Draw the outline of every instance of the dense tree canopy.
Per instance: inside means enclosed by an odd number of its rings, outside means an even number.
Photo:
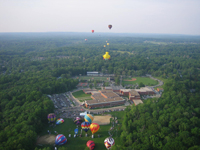
[[[123,143],[112,148],[132,149],[199,149],[199,144],[198,140],[200,137],[199,120],[200,106],[199,102],[200,84],[199,80],[200,68],[200,37],[188,36],[168,36],[156,35],[146,36],[126,34],[102,34],[102,36],[97,36],[85,33],[0,33],[0,122],[0,149],[34,149],[37,134],[42,130],[47,121],[47,114],[54,111],[53,103],[46,97],[46,94],[62,93],[74,89],[79,82],[73,77],[79,75],[85,75],[87,71],[98,71],[106,74],[107,73],[115,74],[115,79],[116,84],[120,84],[120,76],[141,76],[148,74],[170,80],[165,86],[164,92],[161,98],[157,99],[146,100],[143,105],[127,108],[123,123],[121,137]],[[107,61],[103,60],[102,56],[107,50],[111,56],[111,60]],[[107,41],[111,44],[107,47],[103,47]],[[87,36],[87,42],[84,41]]]

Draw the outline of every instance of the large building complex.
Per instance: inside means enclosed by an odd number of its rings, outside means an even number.
[[[96,90],[87,89],[83,90],[86,94],[92,94],[91,97],[94,100],[89,100],[85,101],[85,106],[89,108],[105,107],[109,107],[121,105],[125,104],[125,99],[119,96],[128,96],[129,98],[129,100],[133,101],[135,105],[137,105],[144,102],[140,99],[140,96],[145,95],[155,95],[154,91],[151,89],[146,87],[139,89],[120,89],[123,88],[119,86],[117,87],[106,87],[103,89],[98,91]]]

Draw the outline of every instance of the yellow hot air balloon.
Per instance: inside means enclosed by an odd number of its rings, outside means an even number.
[[[109,52],[107,52],[103,55],[103,59],[107,60],[111,58],[110,57]]]
[[[103,46],[106,47],[106,45]]]
[[[109,43],[106,44],[109,45]]]

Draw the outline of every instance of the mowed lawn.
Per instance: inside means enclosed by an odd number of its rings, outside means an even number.
[[[92,95],[90,94],[86,94],[82,91],[84,90],[80,90],[80,91],[73,92],[72,94],[75,98],[79,98],[90,97]]]
[[[89,148],[87,148],[86,144],[88,140],[91,140],[95,142],[95,150],[106,150],[104,143],[104,141],[108,136],[109,138],[108,130],[110,129],[111,125],[112,124],[106,125],[100,125],[100,127],[99,131],[94,134],[95,137],[93,139],[91,136],[92,134],[90,130],[88,130],[87,135],[88,133],[88,137],[85,137],[85,131],[82,131],[82,137],[77,137],[75,138],[73,137],[75,128],[77,128],[77,127],[76,123],[75,125],[72,119],[63,119],[66,121],[62,124],[56,125],[56,127],[49,127],[48,125],[40,135],[41,136],[48,134],[47,131],[48,130],[52,133],[50,134],[58,135],[53,132],[57,130],[58,134],[63,134],[67,139],[67,143],[61,146],[56,146],[59,150],[59,147],[65,147],[66,149],[67,150],[89,150]],[[121,125],[124,113],[123,111],[119,112],[111,112],[108,114],[112,114],[112,115],[117,117],[118,122],[119,123],[115,125],[117,130],[113,133],[113,136],[112,136],[115,141],[116,146],[119,142],[120,144],[120,134],[119,129],[121,129]],[[52,147],[52,150],[54,149],[53,145],[46,145],[42,146],[38,146],[38,148],[48,147]],[[81,127],[79,124],[78,128],[79,130],[78,135],[80,135],[81,131]],[[98,139],[98,135],[99,133],[100,137]],[[69,134],[71,134],[71,137],[69,137]]]
[[[127,85],[128,84],[137,84],[135,83],[139,84],[141,82],[146,85],[150,85],[148,86],[153,85],[157,85],[158,83],[158,82],[148,77],[134,77],[130,78],[127,78],[123,79],[123,84]],[[136,78],[136,80],[134,81],[124,81],[127,80],[131,80],[132,78]]]

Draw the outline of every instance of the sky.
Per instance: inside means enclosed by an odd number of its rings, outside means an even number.
[[[168,34],[200,35],[200,0],[0,0],[0,32],[91,32],[92,28],[96,32],[121,33],[145,33]],[[112,24],[113,28],[109,31],[108,24]]]

